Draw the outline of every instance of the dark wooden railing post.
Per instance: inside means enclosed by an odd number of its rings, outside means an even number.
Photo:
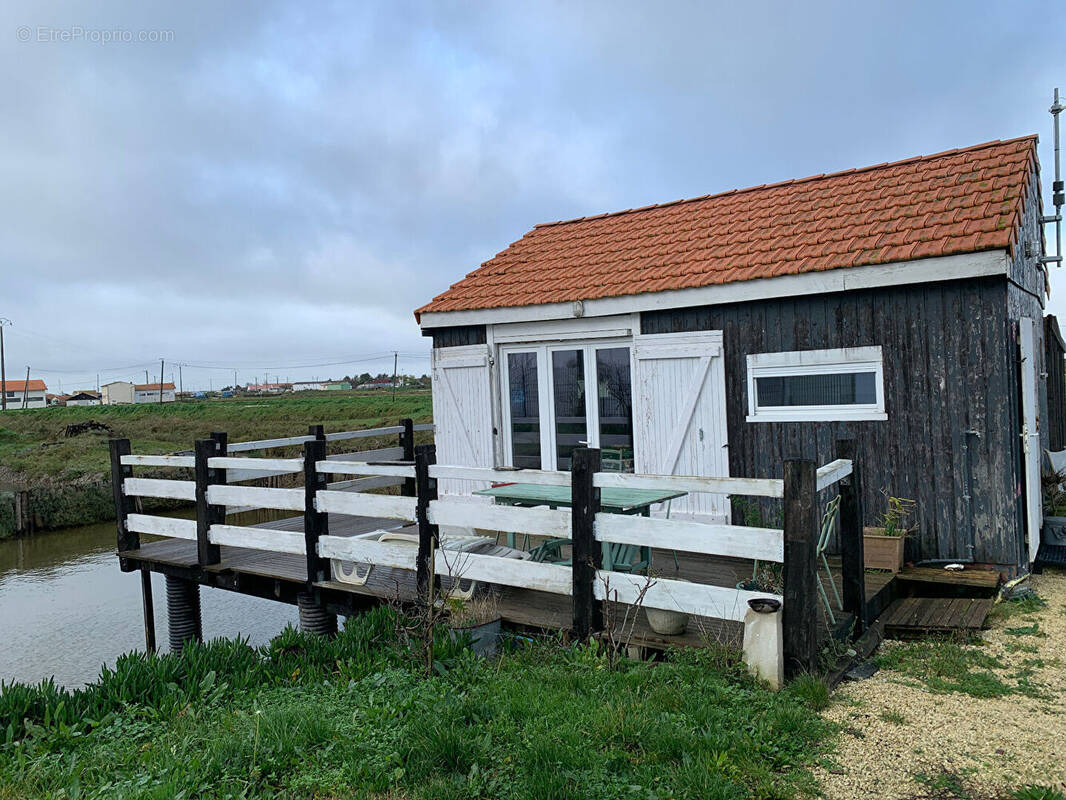
[[[216,456],[226,456],[228,452],[228,434],[225,432],[212,432],[209,437],[216,442]],[[214,482],[220,484],[227,484],[227,474],[226,470],[215,470],[214,473],[215,478]],[[224,513],[221,522],[224,522]]]
[[[842,603],[844,611],[853,615],[855,620],[853,634],[856,638],[868,628],[868,617],[865,590],[864,546],[862,524],[863,515],[861,474],[856,443],[854,439],[843,439],[836,442],[836,458],[852,461],[852,473],[840,481],[839,487],[840,501],[838,526],[842,573]]]
[[[121,457],[131,453],[130,441],[126,439],[111,439],[109,443],[111,471],[111,479],[116,516],[117,544],[117,552],[139,549],[139,534],[128,529],[127,520],[128,516],[133,510],[132,500],[124,494],[123,486],[125,478],[132,477],[132,467],[121,464]],[[120,570],[127,572],[133,569],[124,558],[120,558]]]
[[[435,573],[433,560],[433,551],[439,543],[438,527],[429,521],[429,505],[438,498],[437,481],[429,476],[429,468],[436,463],[435,444],[419,445],[414,451],[416,494],[416,516],[419,532],[419,539],[416,566],[416,583],[419,600],[429,602],[431,581]]]
[[[413,420],[409,418],[400,419],[400,424],[404,429],[399,435],[399,445],[403,450],[402,460],[410,462],[414,460],[414,441]],[[416,496],[416,490],[415,479],[411,478],[406,478],[403,483],[401,493],[404,496]]]
[[[317,440],[322,441],[326,441],[324,429],[324,425],[310,425],[308,433]]]
[[[789,678],[814,669],[818,649],[817,614],[818,609],[816,545],[818,526],[816,487],[816,467],[813,461],[806,459],[792,459],[784,461],[784,571],[783,648],[786,678]]]
[[[595,598],[596,571],[602,568],[602,547],[595,541],[594,528],[595,517],[600,508],[600,490],[594,486],[594,474],[600,471],[601,455],[599,449],[577,448],[572,453],[571,483],[572,487],[572,519],[573,637],[580,641],[586,640],[592,634],[602,630],[603,624],[602,604]]]
[[[313,592],[315,583],[326,581],[330,574],[329,560],[319,556],[317,547],[319,538],[324,535],[328,535],[328,513],[318,511],[315,506],[315,498],[318,491],[326,489],[327,475],[318,471],[317,462],[326,460],[326,440],[316,435],[315,439],[304,443],[304,477],[305,499],[304,522],[308,591]]]
[[[201,567],[218,564],[220,560],[220,547],[209,542],[209,531],[212,524],[222,524],[225,519],[225,506],[209,505],[208,498],[208,486],[218,483],[217,470],[209,466],[208,460],[218,454],[219,443],[214,439],[203,439],[195,441],[194,454],[195,497],[197,532],[197,546],[198,562]]]

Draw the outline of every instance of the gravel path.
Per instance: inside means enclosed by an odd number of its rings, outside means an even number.
[[[833,758],[838,768],[816,770],[826,797],[832,800],[883,798],[892,800],[930,794],[928,786],[914,779],[918,774],[935,775],[945,772],[963,776],[970,786],[991,797],[1022,784],[1035,783],[1066,791],[1066,573],[1052,570],[1031,579],[1031,586],[1048,604],[1034,613],[1006,618],[994,614],[979,651],[999,657],[1007,667],[994,673],[1014,686],[1019,669],[1031,674],[1028,680],[1047,697],[1038,699],[1018,694],[983,700],[959,693],[934,693],[915,679],[895,670],[881,670],[870,680],[842,685],[825,715],[845,727]],[[1044,636],[1019,634],[1016,629],[1037,622]],[[900,646],[886,641],[882,649]]]

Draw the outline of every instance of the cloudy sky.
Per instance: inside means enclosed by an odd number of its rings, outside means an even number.
[[[265,373],[293,378],[389,370],[396,350],[405,371],[428,371],[428,351],[410,312],[524,233],[532,224],[875,163],[1036,132],[1040,134],[1046,201],[1053,163],[1048,108],[1054,85],[1066,86],[1066,4],[1059,2],[674,3],[626,2],[376,3],[56,2],[8,0],[0,10],[2,233],[0,237],[0,315],[15,322],[7,331],[8,377],[21,377],[27,364],[56,391],[158,371],[158,359],[184,363],[185,388],[250,381]],[[1054,275],[1051,310],[1066,313],[1066,280]]]

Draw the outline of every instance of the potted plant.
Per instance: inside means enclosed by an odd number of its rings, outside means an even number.
[[[751,578],[735,584],[737,589],[755,592],[764,592],[770,594],[783,594],[783,564],[772,562],[762,562],[756,561]]]
[[[502,621],[494,595],[484,593],[468,599],[455,598],[448,601],[448,618],[449,632],[453,641],[469,637],[469,648],[480,656],[488,658],[494,657],[498,652]]]
[[[864,565],[866,569],[886,570],[894,573],[899,572],[903,564],[905,539],[916,528],[909,523],[917,505],[914,500],[892,496],[887,491],[882,490],[887,502],[886,510],[879,516],[877,526],[863,528],[864,555]]]

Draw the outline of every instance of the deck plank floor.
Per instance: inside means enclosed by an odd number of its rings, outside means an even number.
[[[913,638],[929,635],[941,635],[956,632],[974,633],[982,629],[992,608],[993,600],[986,598],[945,598],[908,597],[898,600],[890,606],[884,617],[885,634],[892,638]]]

